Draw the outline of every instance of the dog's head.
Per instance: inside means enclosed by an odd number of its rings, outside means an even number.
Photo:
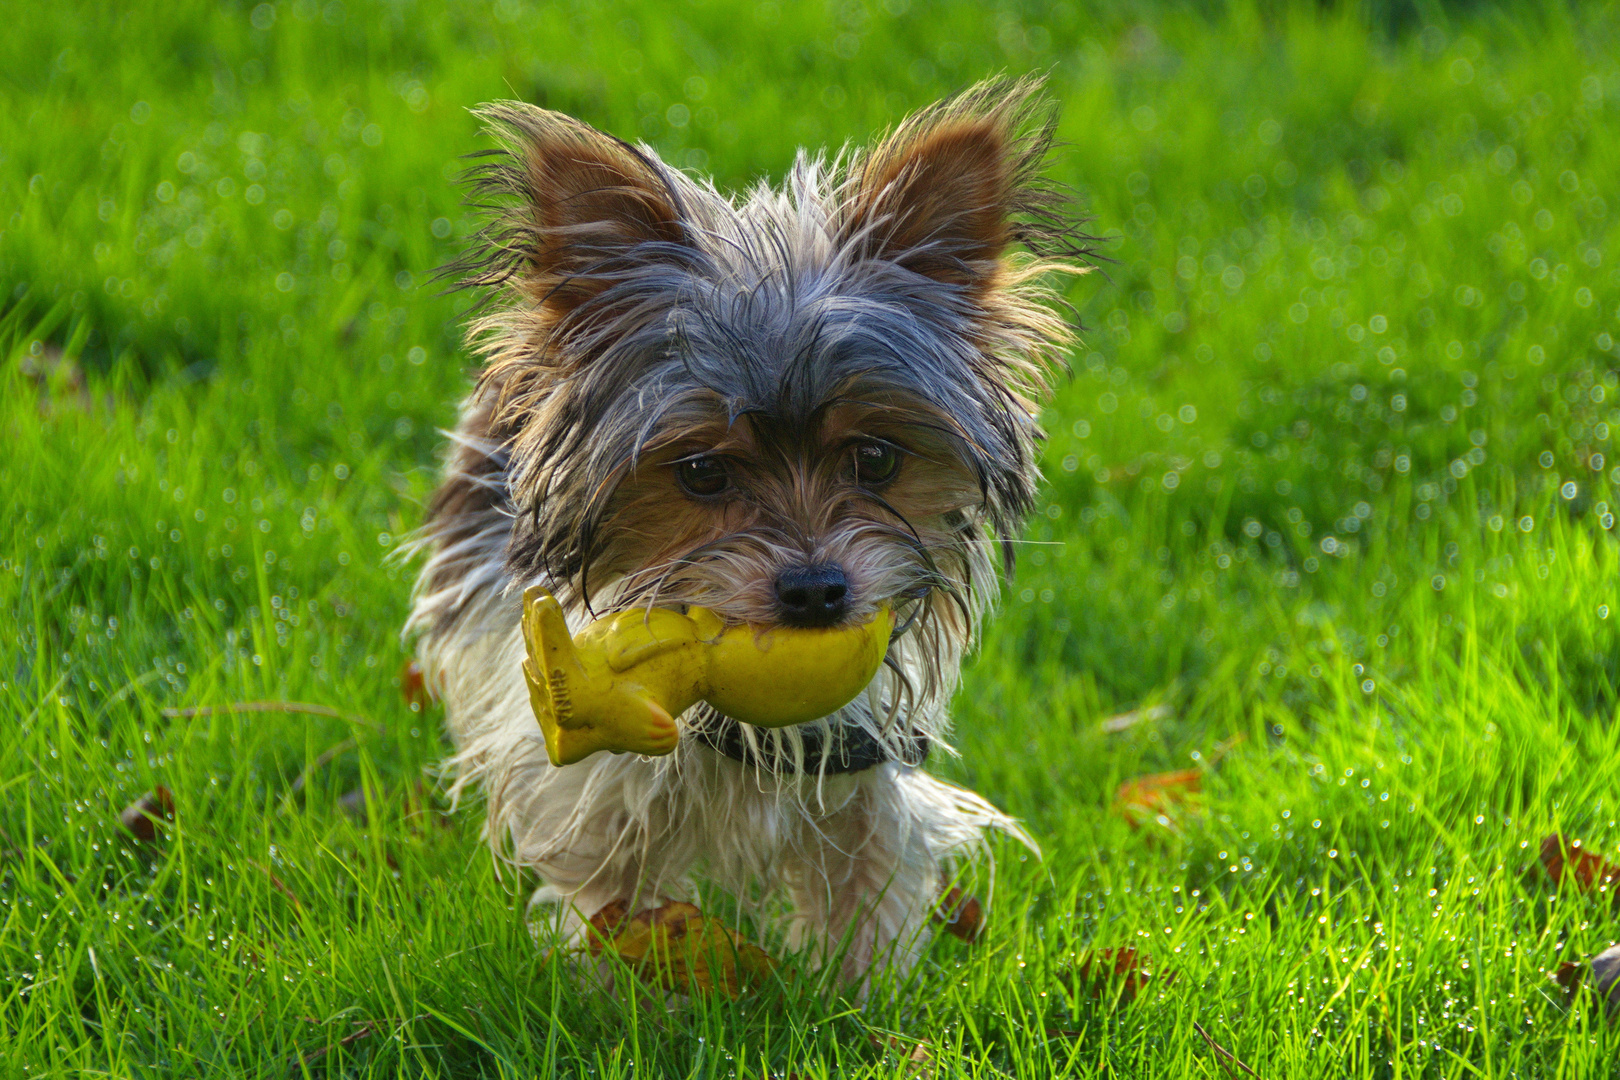
[[[518,581],[545,580],[574,603],[598,611],[641,604],[698,604],[757,625],[825,626],[869,618],[876,604],[892,603],[921,649],[960,651],[994,586],[996,564],[1034,499],[1037,408],[1069,327],[1051,310],[1048,272],[1080,270],[1088,239],[1065,214],[1061,192],[1038,177],[1053,125],[1033,81],[984,84],[913,117],[876,147],[831,161],[801,155],[781,190],[761,186],[736,201],[662,163],[648,147],[634,147],[559,114],[508,102],[482,112],[505,147],[474,172],[475,192],[494,217],[459,271],[467,284],[494,287],[471,333],[488,360],[480,391],[493,405],[493,430],[509,455],[508,488],[517,518],[507,564]]]

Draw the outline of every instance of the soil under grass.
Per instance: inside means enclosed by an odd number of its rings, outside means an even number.
[[[1555,887],[1538,865],[1542,838],[1559,833],[1620,864],[1620,349],[1620,34],[1608,9],[1394,6],[1376,20],[1312,5],[869,4],[284,2],[124,6],[25,1],[0,33],[0,709],[0,1054],[7,1075],[978,1076],[1223,1076],[1234,1070],[1209,1039],[1264,1077],[1620,1076],[1618,1028],[1547,977],[1620,939],[1614,888]],[[1082,191],[1114,261],[1071,291],[1088,334],[1047,417],[1047,495],[956,705],[959,757],[929,763],[1025,819],[1045,858],[1001,847],[982,943],[940,939],[911,980],[862,1010],[787,957],[769,987],[735,1001],[703,995],[665,1015],[584,991],[534,945],[522,920],[529,880],[495,874],[474,811],[444,819],[428,771],[446,750],[436,709],[402,699],[400,624],[413,571],[388,557],[417,521],[469,362],[455,329],[460,305],[428,280],[475,226],[451,178],[483,142],[467,107],[513,95],[571,112],[734,187],[783,171],[795,146],[863,141],[910,110],[988,74],[1046,70],[1064,113],[1052,174]],[[1112,802],[1132,776],[1198,767],[1202,794],[1129,821]],[[175,812],[141,843],[119,823],[122,808],[162,784]],[[1102,978],[1098,950],[1134,948],[1152,978]],[[335,715],[224,710],[246,701],[316,702]]]

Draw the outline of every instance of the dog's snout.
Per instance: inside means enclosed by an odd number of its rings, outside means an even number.
[[[843,619],[848,607],[848,581],[842,568],[834,563],[790,568],[781,572],[774,583],[783,622],[795,627],[821,627],[833,625]]]

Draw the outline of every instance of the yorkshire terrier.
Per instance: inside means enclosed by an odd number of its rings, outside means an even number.
[[[498,144],[468,176],[487,225],[450,273],[485,294],[467,334],[485,364],[461,414],[419,544],[426,552],[410,619],[423,669],[434,673],[454,740],[453,793],[477,784],[487,800],[487,837],[500,856],[538,872],[564,938],[583,934],[597,911],[642,912],[688,896],[696,872],[741,898],[787,895],[787,944],[864,988],[877,969],[909,970],[957,863],[997,828],[1035,847],[1018,823],[982,798],[922,770],[931,751],[949,752],[947,705],[1036,492],[1039,406],[1070,342],[1053,275],[1085,272],[1092,249],[1061,188],[1040,177],[1056,120],[1037,80],[994,80],[916,113],[873,147],[831,158],[800,152],[784,184],[734,197],[574,118],[515,102],[480,110]],[[521,594],[537,583],[554,592],[576,626],[604,613],[635,607],[700,605],[752,626],[826,627],[866,621],[886,602],[898,616],[884,665],[865,694],[832,716],[780,731],[747,726],[699,705],[681,717],[678,749],[657,759],[604,753],[565,768],[550,764],[522,677]]]

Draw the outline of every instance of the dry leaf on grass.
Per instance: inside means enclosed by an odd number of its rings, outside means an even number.
[[[969,944],[975,943],[982,934],[984,919],[982,904],[977,898],[954,886],[949,888],[937,904],[932,918],[943,924],[944,931]]]
[[[1593,986],[1604,996],[1610,1016],[1620,1016],[1620,945],[1614,945],[1595,957],[1591,964],[1593,975]]]
[[[1122,817],[1135,829],[1154,823],[1172,830],[1176,828],[1178,817],[1197,810],[1201,797],[1203,769],[1195,768],[1145,775],[1128,780],[1117,789],[1112,805],[1113,812]]]
[[[436,700],[436,696],[426,677],[425,671],[416,659],[408,659],[401,669],[400,684],[402,695],[407,705],[413,706],[419,710],[426,708]]]
[[[1090,949],[1075,956],[1071,965],[1063,974],[1076,993],[1085,996],[1104,999],[1118,998],[1121,1003],[1130,1003],[1156,977],[1151,965],[1151,957],[1131,947]],[[1169,984],[1175,978],[1171,976],[1159,976],[1162,983]]]
[[[872,1045],[882,1051],[893,1051],[908,1063],[907,1074],[915,1074],[921,1071],[933,1061],[933,1055],[926,1040],[909,1041],[897,1035],[869,1031],[867,1036]]]
[[[147,792],[124,809],[120,816],[121,826],[136,840],[142,842],[153,842],[157,837],[157,824],[159,820],[174,821],[175,807],[172,793],[162,785],[158,785],[151,791]]]
[[[1583,986],[1589,987],[1603,1002],[1610,1018],[1620,1018],[1620,945],[1614,945],[1587,962],[1565,961],[1549,976],[1562,990],[1567,1001],[1573,1003],[1575,997]]]
[[[1581,840],[1567,840],[1559,834],[1553,834],[1543,840],[1540,850],[1540,862],[1546,873],[1555,884],[1563,885],[1567,883],[1583,891],[1608,892],[1614,905],[1620,908],[1620,869],[1583,847]]]
[[[1127,946],[1116,949],[1089,949],[1076,956],[1063,975],[1075,993],[1087,997],[1118,998],[1121,1003],[1136,1001],[1136,997],[1155,977],[1167,985],[1174,982],[1174,975],[1155,975],[1152,956]]]
[[[1587,967],[1584,963],[1573,961],[1563,961],[1555,971],[1549,973],[1549,978],[1558,985],[1567,999],[1571,999],[1583,983]]]
[[[110,413],[115,407],[115,400],[112,394],[103,394],[99,402],[89,389],[83,370],[76,360],[65,355],[59,346],[44,344],[39,352],[24,355],[19,362],[20,373],[31,382],[38,393],[39,414],[47,419],[59,413],[72,411],[90,413],[99,405]]]
[[[664,987],[682,993],[716,990],[731,997],[737,996],[744,985],[761,979],[772,971],[775,962],[760,947],[748,942],[718,919],[703,916],[694,905],[673,901],[626,919],[627,906],[619,900],[598,911],[590,920],[587,938],[589,952],[595,957],[610,951]]]

